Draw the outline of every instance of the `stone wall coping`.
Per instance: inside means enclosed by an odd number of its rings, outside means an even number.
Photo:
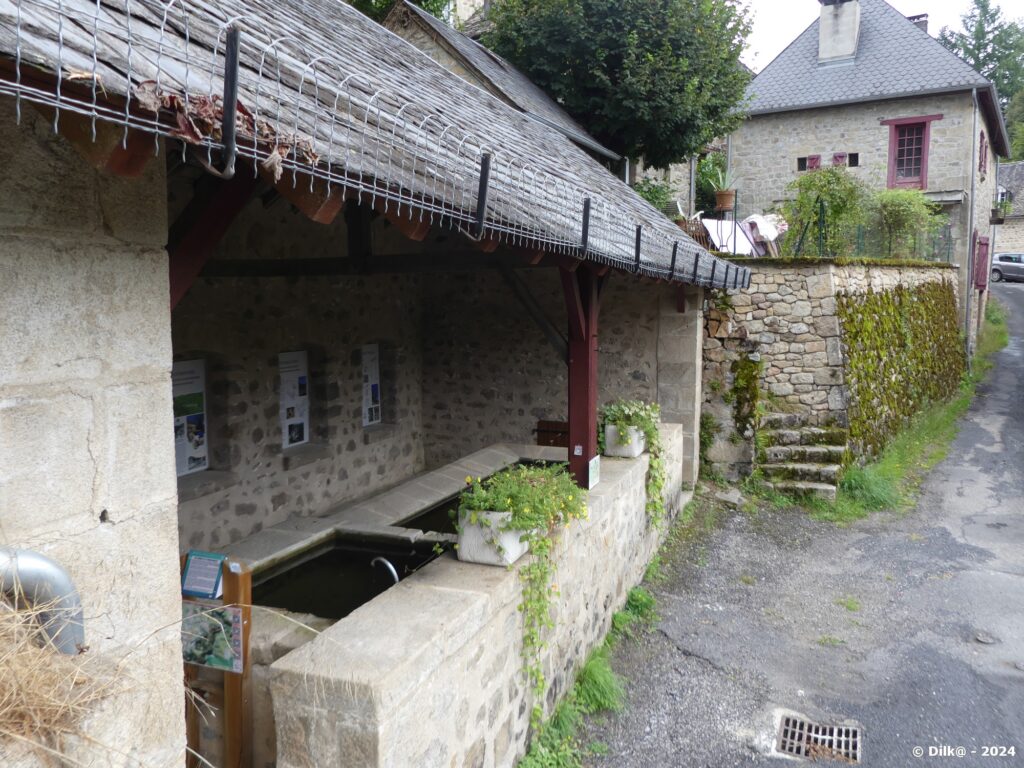
[[[878,257],[824,259],[810,258],[786,258],[729,256],[730,261],[750,267],[786,268],[799,267],[829,267],[833,266],[846,267],[854,266],[890,268],[900,269],[913,268],[948,269],[953,270],[958,269],[958,264],[951,263],[909,259],[889,259]]]
[[[258,573],[306,551],[321,545],[339,533],[367,533],[418,541],[447,540],[449,535],[428,533],[399,526],[401,522],[421,512],[427,507],[440,503],[460,492],[466,486],[465,477],[487,476],[521,460],[566,461],[566,449],[522,444],[495,444],[456,461],[402,482],[392,488],[362,500],[340,504],[315,517],[294,515],[281,523],[264,529],[218,550],[229,556],[246,562],[254,573]]]
[[[288,674],[315,681],[317,690],[330,691],[332,703],[339,697],[362,704],[346,714],[346,720],[370,726],[380,722],[380,713],[393,710],[410,697],[448,659],[461,652],[470,639],[479,635],[490,621],[521,599],[518,570],[529,561],[529,554],[508,569],[460,562],[451,552],[432,562],[319,634],[316,638],[277,660],[272,666],[273,677]],[[633,459],[602,458],[600,483],[588,493],[588,520],[573,522],[585,530],[615,511],[615,500],[644,486],[649,454]],[[681,446],[681,424],[661,424],[666,434],[663,444]],[[681,456],[668,455],[665,462],[681,461]],[[564,556],[556,545],[556,557]]]

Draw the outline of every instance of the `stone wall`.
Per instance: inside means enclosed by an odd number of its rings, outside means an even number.
[[[72,765],[180,765],[184,758],[182,663],[179,632],[180,604],[173,445],[170,380],[171,349],[168,298],[164,157],[150,161],[142,178],[127,181],[94,172],[62,137],[53,135],[52,122],[23,104],[21,125],[16,125],[13,101],[5,97],[0,105],[0,323],[0,545],[37,550],[66,567],[77,587],[84,607],[87,654],[123,664],[117,671],[117,693],[93,705],[81,726],[89,740],[68,736],[60,747]],[[18,744],[0,743],[0,765],[34,765]],[[41,754],[39,764],[52,764],[53,759]]]
[[[175,359],[206,359],[210,410],[209,444],[212,470],[179,478],[181,548],[220,548],[295,514],[318,514],[335,504],[368,494],[400,481],[423,469],[420,410],[421,355],[419,288],[414,276],[365,278],[235,279],[204,280],[197,283],[173,313]],[[308,350],[311,382],[311,443],[283,450],[279,411],[278,353],[295,350]],[[385,424],[363,428],[361,346],[368,343],[381,344]]]
[[[742,261],[753,270],[749,289],[735,292],[708,313],[704,346],[704,396],[706,412],[716,419],[721,429],[708,457],[713,466],[731,476],[748,472],[753,462],[753,433],[738,434],[735,417],[737,361],[751,361],[760,365],[759,389],[765,410],[801,414],[806,425],[848,424],[850,396],[846,380],[846,361],[837,302],[837,295],[892,291],[898,286],[912,289],[929,282],[955,282],[957,272],[947,267],[842,265],[831,262],[786,262],[754,259]]]
[[[531,442],[538,421],[567,419],[567,367],[499,275],[492,273],[463,273],[426,280],[423,302],[423,426],[426,466],[435,467],[497,442]],[[660,402],[665,421],[685,424],[687,451],[686,483],[696,480],[696,427],[699,393],[699,347],[702,293],[692,291],[684,313],[679,312],[676,290],[615,274],[610,276],[602,297],[599,331],[599,404],[622,398]],[[556,270],[537,270],[521,274],[555,328],[563,329],[567,323],[561,285]]]
[[[305,766],[434,768],[438,766],[505,768],[514,765],[528,744],[531,695],[522,670],[519,565],[509,569],[467,564],[448,556],[438,559],[271,666],[279,768]],[[601,483],[588,494],[589,520],[572,523],[559,537],[556,548],[558,594],[553,613],[555,625],[543,656],[549,686],[546,713],[572,683],[576,671],[610,628],[612,613],[623,604],[628,589],[638,583],[661,538],[648,524],[645,509],[646,455],[636,460],[603,459]],[[678,509],[682,442],[679,426],[662,425],[668,469],[666,497],[673,510]]]
[[[886,188],[888,169],[889,126],[881,124],[881,120],[941,114],[942,118],[931,123],[927,194],[942,205],[942,210],[949,218],[954,243],[951,261],[960,265],[959,286],[961,322],[966,323],[967,297],[974,278],[969,268],[974,229],[983,237],[994,234],[988,219],[996,189],[996,159],[990,148],[987,174],[980,174],[978,141],[981,130],[990,133],[980,110],[976,112],[970,91],[960,93],[918,97],[755,116],[744,122],[730,138],[730,168],[736,180],[742,215],[774,209],[791,196],[786,187],[798,177],[797,158],[817,154],[827,166],[836,152],[858,153],[860,166],[849,170],[873,189]],[[971,298],[972,321],[964,326],[974,332],[978,300]]]
[[[1000,253],[1011,252],[1024,253],[1024,217],[1006,218],[1005,224],[996,227],[996,237],[995,250]]]

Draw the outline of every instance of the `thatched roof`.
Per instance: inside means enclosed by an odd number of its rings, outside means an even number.
[[[220,149],[225,40],[230,25],[241,27],[238,114],[238,153],[291,176],[294,184],[311,184],[316,177],[407,216],[465,229],[475,226],[482,157],[492,159],[481,235],[508,243],[571,255],[653,277],[722,287],[745,283],[749,272],[710,256],[663,216],[568,139],[455,76],[404,41],[338,0],[173,0],[0,0],[0,75],[0,92],[160,135],[176,137],[213,150]],[[586,253],[580,250],[585,199],[591,207]],[[639,263],[636,259],[637,226],[641,228]]]

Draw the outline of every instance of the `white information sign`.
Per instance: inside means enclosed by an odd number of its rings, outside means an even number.
[[[370,344],[362,347],[363,404],[363,427],[382,423],[381,410],[381,397],[379,351],[379,344]]]
[[[280,353],[279,358],[280,384],[280,411],[283,447],[288,448],[309,442],[309,413],[310,409],[308,363],[307,351]]]
[[[203,360],[175,362],[172,367],[172,388],[175,450],[177,475],[182,476],[209,469],[207,435],[205,388],[205,364]]]

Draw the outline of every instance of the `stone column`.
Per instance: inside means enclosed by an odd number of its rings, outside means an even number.
[[[21,126],[16,123],[12,99],[0,99],[0,309],[0,544],[39,551],[66,567],[82,598],[88,654],[111,660],[98,679],[110,683],[111,694],[92,705],[80,728],[89,738],[65,737],[59,747],[74,765],[183,765],[184,735],[177,521],[170,378],[171,348],[168,290],[165,155],[150,159],[141,178],[128,180],[98,173],[28,105],[23,105]],[[0,745],[0,765],[35,765],[36,757],[6,753]]]
[[[691,487],[697,482],[699,465],[699,427],[702,397],[702,373],[703,311],[704,291],[700,287],[688,286],[684,289],[674,287],[664,292],[660,299],[657,358],[658,401],[662,409],[662,420],[667,423],[680,423],[683,427],[683,483]],[[684,291],[685,305],[681,307],[678,294],[680,290]]]

